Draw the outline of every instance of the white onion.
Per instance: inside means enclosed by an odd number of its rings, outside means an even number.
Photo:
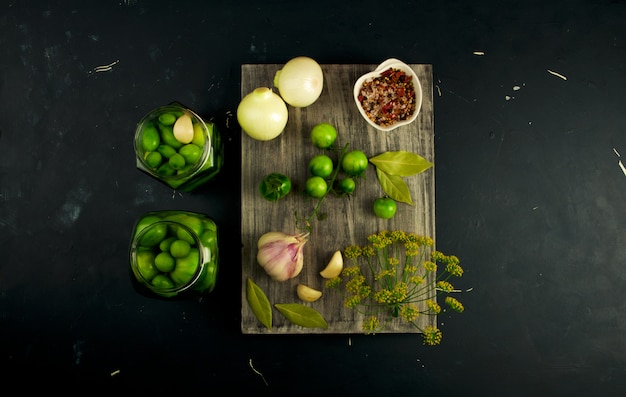
[[[286,104],[280,96],[267,87],[258,87],[243,98],[240,103],[237,110],[237,119],[240,126],[251,138],[262,141],[267,141],[276,138],[284,131],[288,118],[288,112]]]
[[[311,58],[303,56],[299,56],[290,60],[284,65],[282,69],[277,71],[274,78],[274,85],[278,90],[280,95],[285,102],[294,107],[305,107],[314,103],[320,97],[323,87],[323,73],[319,64]]]

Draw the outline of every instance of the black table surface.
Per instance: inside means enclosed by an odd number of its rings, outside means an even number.
[[[0,384],[70,393],[133,391],[139,394],[185,392],[208,395],[217,390],[311,395],[540,396],[626,395],[626,175],[619,152],[626,156],[626,2],[622,0],[522,1],[317,1],[305,6],[295,1],[173,1],[117,0],[51,2],[6,0],[0,5],[0,296]],[[234,116],[240,97],[240,65],[251,63],[282,63],[301,54],[325,64],[376,64],[388,58],[433,65],[435,122],[436,247],[459,256],[466,273],[459,282],[466,311],[461,315],[441,314],[437,321],[445,336],[440,346],[424,346],[419,335],[242,335],[240,328],[240,130]],[[209,214],[220,226],[221,265],[217,288],[205,298],[166,302],[139,295],[128,280],[128,247],[131,228],[141,213],[163,209],[187,209]],[[218,178],[192,194],[175,192],[135,169],[132,138],[137,121],[150,109],[177,99],[218,124],[225,140],[225,165]]]

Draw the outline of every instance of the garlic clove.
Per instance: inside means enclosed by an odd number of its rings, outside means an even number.
[[[313,302],[318,300],[322,296],[322,292],[303,284],[297,284],[297,294],[299,298],[303,301],[308,302]]]
[[[329,279],[337,277],[341,274],[344,265],[342,256],[341,251],[337,250],[334,253],[326,267],[319,273],[324,278]]]
[[[190,115],[184,112],[176,121],[173,127],[173,134],[176,139],[180,142],[186,144],[192,142],[194,135],[194,130],[192,121]]]

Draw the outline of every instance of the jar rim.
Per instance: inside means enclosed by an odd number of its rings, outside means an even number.
[[[212,139],[207,123],[194,111],[180,104],[174,103],[155,108],[146,113],[138,123],[135,131],[134,148],[138,162],[139,160],[143,167],[151,176],[167,181],[176,181],[183,180],[195,174],[200,171],[209,158],[213,149],[212,146]],[[205,143],[202,148],[202,154],[199,160],[188,170],[182,173],[168,176],[159,174],[147,164],[143,156],[144,151],[141,147],[141,134],[146,123],[157,118],[162,113],[169,110],[181,110],[188,113],[196,119],[201,126],[205,135]]]
[[[159,294],[167,294],[184,292],[192,287],[200,278],[205,266],[205,253],[200,239],[192,229],[182,223],[170,220],[160,220],[146,226],[137,233],[131,240],[130,255],[131,267],[134,274],[142,284],[152,291]],[[165,224],[166,226],[173,225],[182,228],[191,235],[198,249],[198,261],[195,273],[186,283],[170,288],[163,288],[152,285],[149,280],[143,276],[137,267],[137,256],[140,241],[143,236],[155,226]]]

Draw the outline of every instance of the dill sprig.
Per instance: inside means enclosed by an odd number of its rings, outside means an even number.
[[[432,238],[402,231],[383,231],[368,236],[366,245],[350,245],[343,250],[344,257],[349,263],[338,277],[327,281],[326,288],[341,288],[344,295],[344,307],[356,310],[365,316],[362,325],[362,331],[366,334],[374,334],[381,331],[392,321],[403,321],[416,327],[422,333],[424,345],[438,345],[442,339],[442,331],[435,326],[419,327],[417,319],[422,315],[438,315],[442,310],[436,298],[441,295],[447,295],[443,302],[455,312],[462,313],[465,307],[458,299],[449,295],[458,292],[450,281],[451,277],[460,277],[464,274],[459,259],[453,255],[448,255],[433,249],[434,243]]]

